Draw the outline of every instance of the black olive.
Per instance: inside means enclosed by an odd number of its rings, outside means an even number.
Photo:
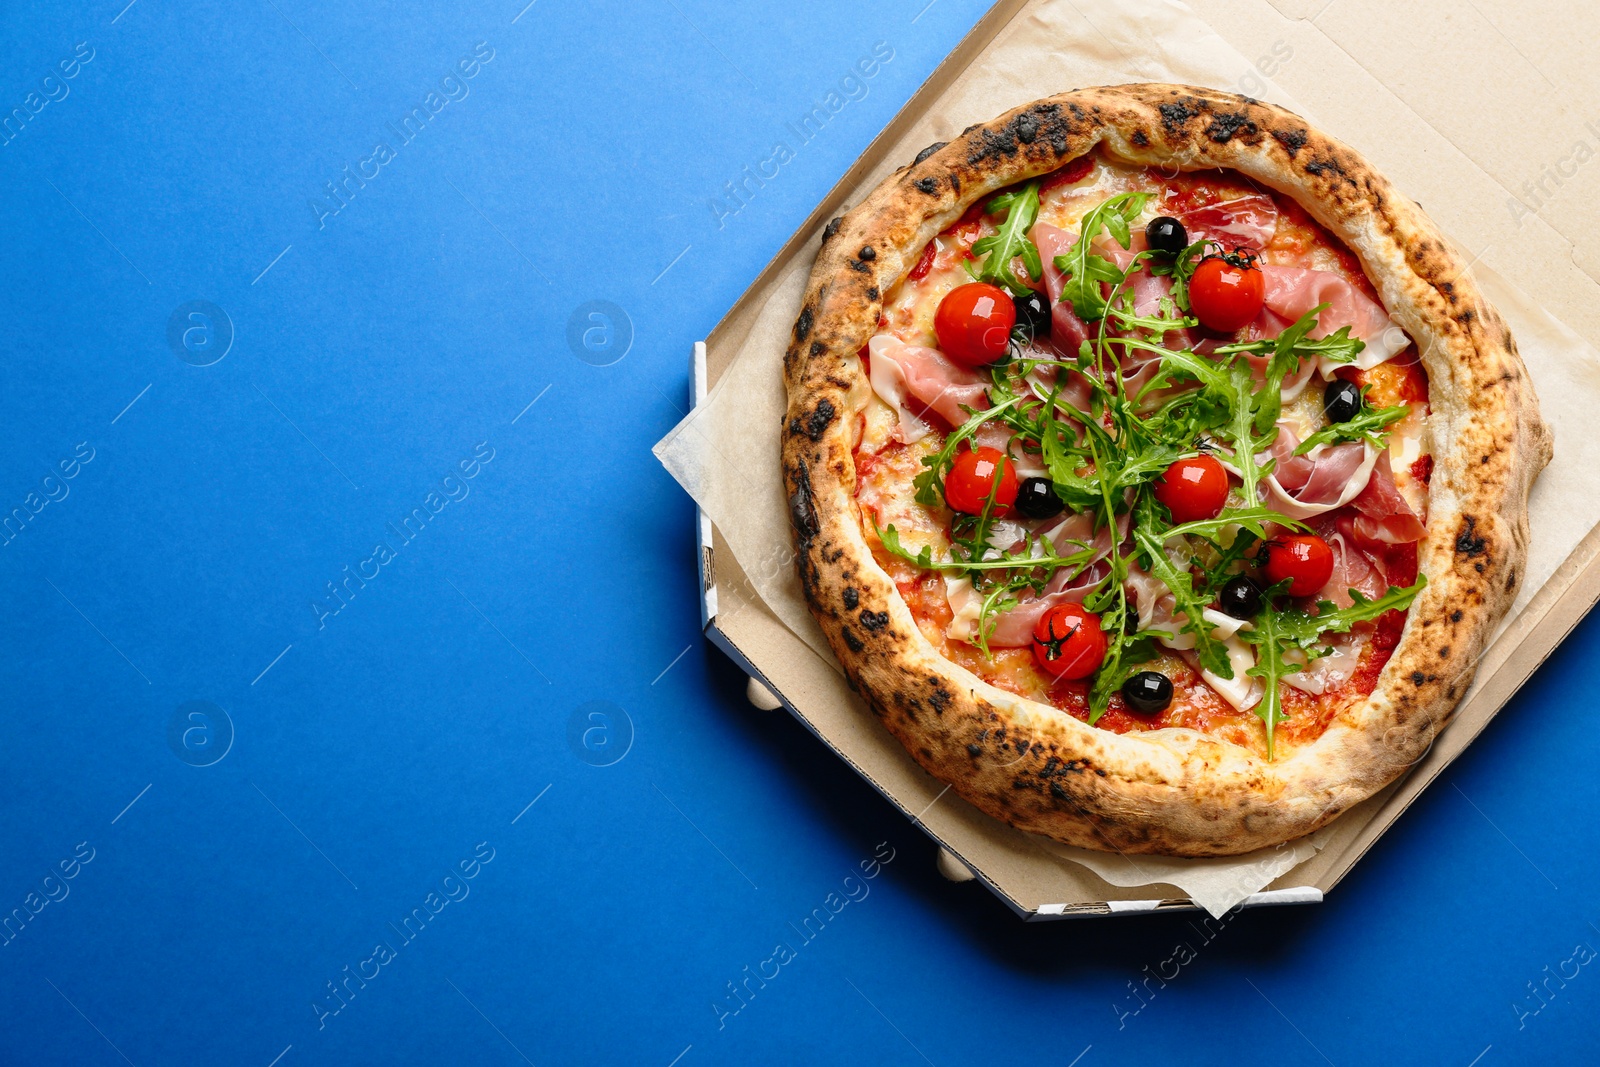
[[[1149,247],[1153,251],[1170,256],[1176,256],[1188,246],[1189,242],[1185,227],[1176,219],[1165,215],[1152,220],[1146,227],[1146,235]]]
[[[1324,390],[1324,411],[1330,422],[1337,423],[1348,422],[1358,414],[1363,404],[1362,391],[1356,384],[1343,379],[1337,379]]]
[[[1050,304],[1046,297],[1038,293],[1031,292],[1026,295],[1014,297],[1016,312],[1016,332],[1026,342],[1050,338],[1052,321]]]
[[[1251,579],[1243,575],[1237,575],[1226,582],[1222,588],[1218,600],[1219,609],[1224,613],[1236,619],[1252,619],[1260,612],[1263,600],[1262,589]]]
[[[1026,518],[1035,519],[1046,519],[1062,513],[1065,504],[1054,490],[1053,484],[1048,478],[1035,476],[1024,479],[1019,486],[1014,506],[1016,511]]]
[[[1131,678],[1122,686],[1122,696],[1129,710],[1142,714],[1154,714],[1165,710],[1170,704],[1173,694],[1173,683],[1166,675],[1153,671],[1142,671]]]

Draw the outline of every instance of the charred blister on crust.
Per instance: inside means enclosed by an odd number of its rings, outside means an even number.
[[[809,469],[802,463],[791,469],[791,480],[794,487],[788,499],[791,523],[798,535],[801,548],[806,549],[817,535],[820,527],[812,496]]]
[[[794,330],[795,337],[799,341],[805,341],[813,328],[814,318],[813,312],[810,306],[805,306],[798,316]]]
[[[797,417],[790,422],[790,432],[796,434],[803,434],[815,442],[821,439],[822,434],[837,413],[835,407],[830,399],[824,397],[819,400],[810,414],[804,418]]]
[[[888,625],[889,617],[888,612],[874,612],[869,609],[862,609],[859,615],[859,619],[863,627],[871,632],[879,631]]]
[[[1306,145],[1308,138],[1308,130],[1302,129],[1277,129],[1273,131],[1273,137],[1280,144],[1291,159],[1295,158],[1300,150]]]
[[[1259,138],[1259,127],[1244,111],[1235,112],[1214,114],[1212,121],[1205,130],[1205,135],[1218,144],[1226,144],[1236,136],[1243,134],[1243,139],[1252,141]]]
[[[1174,102],[1158,105],[1158,111],[1169,137],[1181,133],[1186,123],[1202,113],[1198,108],[1191,107],[1192,98],[1185,98]]]
[[[825,227],[822,234],[822,242],[825,244],[837,233],[843,221],[842,217],[834,217]]]
[[[859,604],[859,593],[853,586],[845,588],[842,595],[842,600],[847,610],[855,611]]]
[[[1462,521],[1462,527],[1455,541],[1455,552],[1471,557],[1479,556],[1486,550],[1487,542],[1485,538],[1476,535],[1477,520],[1475,516],[1465,514]]]
[[[861,261],[870,262],[876,258],[876,250],[870,245],[865,245],[858,251],[858,257]]]
[[[922,163],[940,149],[944,147],[948,142],[939,141],[931,144],[919,152],[914,158],[913,165]]]
[[[925,177],[918,180],[914,183],[917,189],[926,194],[931,195],[937,194],[938,190],[938,179],[931,177]]]

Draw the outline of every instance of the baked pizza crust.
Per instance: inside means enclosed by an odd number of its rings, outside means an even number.
[[[1228,93],[1179,85],[1137,84],[1077,90],[1029,104],[924,151],[827,229],[784,360],[789,405],[782,440],[782,463],[804,594],[854,689],[920,765],[982,811],[1021,829],[1090,849],[1197,857],[1242,854],[1310,833],[1395,780],[1425,753],[1469,686],[1479,657],[1517,592],[1527,555],[1527,493],[1551,454],[1551,438],[1512,336],[1434,224],[1354,151],[1282,109]],[[1434,459],[1420,568],[1429,581],[1412,605],[1402,637],[1370,696],[1343,711],[1320,737],[1274,762],[1185,728],[1118,734],[1090,726],[1056,708],[995,688],[940,655],[923,636],[891,578],[877,564],[862,532],[852,451],[859,416],[872,395],[857,353],[876,330],[883,296],[908,273],[924,246],[978,200],[1097,149],[1118,160],[1180,169],[1229,168],[1291,197],[1358,256],[1388,312],[1418,343],[1429,380],[1431,411],[1425,430]]]

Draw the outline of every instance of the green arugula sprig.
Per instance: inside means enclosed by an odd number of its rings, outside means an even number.
[[[1331,601],[1320,601],[1315,614],[1297,606],[1281,608],[1274,605],[1274,599],[1286,592],[1289,582],[1279,583],[1268,590],[1252,630],[1239,630],[1239,637],[1258,648],[1258,663],[1246,673],[1264,682],[1263,698],[1253,710],[1265,722],[1268,760],[1273,758],[1276,725],[1284,719],[1280,683],[1283,678],[1302,669],[1299,664],[1285,661],[1285,653],[1298,650],[1309,658],[1319,658],[1330,651],[1323,641],[1326,634],[1349,632],[1357,623],[1374,621],[1389,611],[1406,610],[1427,583],[1426,576],[1419,574],[1415,583],[1405,588],[1391,586],[1383,596],[1371,600],[1353,588],[1349,591],[1353,604],[1340,609]]]
[[[1202,617],[1212,598],[1204,585],[1197,590],[1194,577],[1188,570],[1178,567],[1169,557],[1165,548],[1168,538],[1158,531],[1161,524],[1156,514],[1153,498],[1147,497],[1142,500],[1133,531],[1134,538],[1147,571],[1162,582],[1175,598],[1173,618],[1184,617],[1182,632],[1193,634],[1195,639],[1195,652],[1202,666],[1221,678],[1233,679],[1233,670],[1224,644],[1213,636],[1213,626]]]
[[[1102,283],[1119,283],[1125,281],[1127,275],[1112,262],[1093,250],[1093,241],[1102,231],[1107,232],[1125,249],[1131,242],[1130,226],[1154,194],[1143,192],[1131,192],[1116,195],[1098,205],[1085,215],[1081,223],[1079,239],[1066,254],[1055,257],[1054,265],[1065,273],[1062,301],[1071,303],[1078,316],[1086,322],[1098,321],[1105,316],[1108,302],[1101,288]]]
[[[1364,440],[1381,450],[1387,447],[1387,427],[1409,415],[1411,408],[1405,405],[1383,408],[1363,406],[1354,417],[1344,423],[1332,423],[1310,435],[1295,448],[1295,455],[1305,455],[1319,445],[1339,442]]]
[[[1034,180],[1013,191],[994,197],[985,208],[987,214],[1005,214],[1005,218],[995,233],[972,244],[973,255],[985,257],[981,265],[974,270],[968,261],[968,272],[977,280],[1002,285],[1015,296],[1024,296],[1034,290],[1015,276],[1013,261],[1020,256],[1031,278],[1037,280],[1044,278],[1040,253],[1028,235],[1037,218],[1040,205],[1040,181]]]

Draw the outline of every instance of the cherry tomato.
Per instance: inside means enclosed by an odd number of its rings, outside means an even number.
[[[1203,260],[1195,270],[1189,284],[1190,307],[1203,326],[1216,331],[1233,333],[1257,318],[1263,307],[1265,277],[1251,256],[1211,256]]]
[[[1032,646],[1036,660],[1044,670],[1062,679],[1075,680],[1088,677],[1100,667],[1107,650],[1107,639],[1102,629],[1100,617],[1076,603],[1063,603],[1052,608],[1041,617],[1035,627]]]
[[[1332,549],[1321,537],[1309,534],[1280,536],[1267,544],[1263,569],[1268,584],[1272,585],[1289,580],[1288,595],[1298,597],[1310,596],[1324,587],[1332,576],[1334,561]]]
[[[1227,471],[1218,460],[1208,455],[1179,459],[1153,484],[1155,498],[1167,507],[1176,523],[1184,523],[1216,517],[1222,509],[1230,492]]]
[[[1019,485],[1013,462],[1000,449],[981,447],[974,451],[964,451],[958,455],[945,479],[944,488],[946,501],[953,510],[974,515],[981,514],[993,491],[994,497],[994,515],[1006,515],[1017,498]]]
[[[994,285],[978,281],[956,287],[943,298],[935,314],[934,326],[940,349],[955,363],[974,368],[989,364],[1005,353],[1016,318],[1016,309],[1010,294]]]

